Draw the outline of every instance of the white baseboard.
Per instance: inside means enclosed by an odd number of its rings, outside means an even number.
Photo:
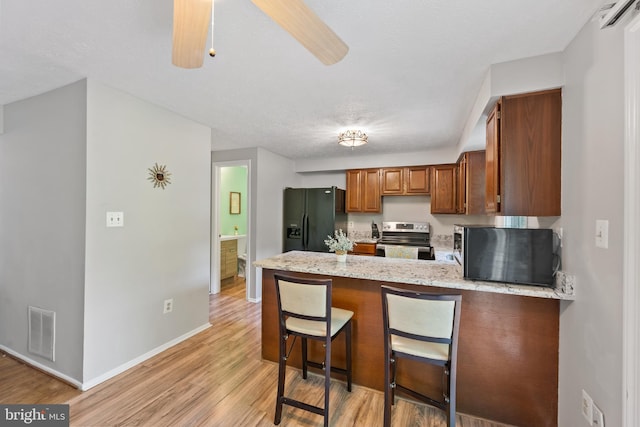
[[[103,374],[88,381],[83,382],[80,388],[83,392],[102,383],[139,364],[162,352],[187,339],[211,327],[210,322],[203,325],[152,350]]]
[[[93,387],[102,383],[135,366],[187,339],[211,327],[211,323],[207,323],[186,333],[138,357],[115,368],[89,381],[81,382],[36,361],[22,354],[16,352],[0,344],[0,350],[1,350],[22,361],[70,384],[85,392]]]
[[[28,357],[2,345],[0,345],[0,349],[10,355],[17,359],[22,361],[29,365],[46,372],[57,378],[58,378],[74,386],[79,389],[82,389],[82,383],[79,381],[66,375],[48,366],[42,364]]]

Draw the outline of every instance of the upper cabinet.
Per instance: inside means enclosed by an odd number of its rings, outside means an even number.
[[[494,213],[507,216],[561,216],[561,89],[545,91],[501,97],[487,118],[486,173],[485,187],[486,193],[485,209],[487,213]]]
[[[412,166],[410,167],[404,167],[384,168],[380,169],[381,177],[381,195],[426,195],[430,194],[430,166]]]
[[[462,153],[458,161],[457,213],[469,215],[485,214],[485,173],[486,161],[485,150]]]
[[[500,192],[498,164],[500,135],[500,113],[501,101],[498,101],[493,108],[487,117],[486,130],[486,145],[485,156],[486,160],[485,165],[486,169],[485,182],[485,213],[499,213],[499,197]]]
[[[466,188],[467,156],[463,152],[458,160],[457,166],[456,187],[456,213],[460,214],[464,214],[466,209]],[[484,192],[484,186],[483,189]]]
[[[346,175],[346,212],[377,213],[381,212],[380,177],[380,169],[365,169],[347,170]]]
[[[457,213],[457,188],[458,164],[444,164],[442,165],[435,165],[431,166],[432,176],[431,203],[431,214],[453,214]]]

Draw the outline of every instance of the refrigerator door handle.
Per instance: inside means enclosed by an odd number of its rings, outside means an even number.
[[[308,250],[309,238],[309,218],[308,214],[304,214],[303,225],[303,244],[304,250]]]

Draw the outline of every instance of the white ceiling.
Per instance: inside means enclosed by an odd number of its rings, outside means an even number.
[[[352,127],[366,130],[370,143],[357,149],[359,154],[376,154],[403,151],[417,151],[456,145],[490,64],[562,51],[603,2],[599,0],[306,0],[308,4],[351,48],[344,60],[326,67],[248,0],[215,0],[215,58],[206,57],[202,69],[186,70],[171,66],[172,0],[0,0],[0,106],[88,77],[168,109],[212,128],[214,150],[259,146],[289,158],[337,157],[349,150],[336,144],[338,132]]]

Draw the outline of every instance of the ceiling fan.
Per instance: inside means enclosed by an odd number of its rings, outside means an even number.
[[[325,65],[331,65],[341,60],[346,54],[349,48],[302,0],[252,0],[252,2],[296,39]],[[208,32],[212,6],[212,0],[174,0],[173,37],[172,61],[174,65],[184,68],[199,68],[203,64],[206,39]]]

